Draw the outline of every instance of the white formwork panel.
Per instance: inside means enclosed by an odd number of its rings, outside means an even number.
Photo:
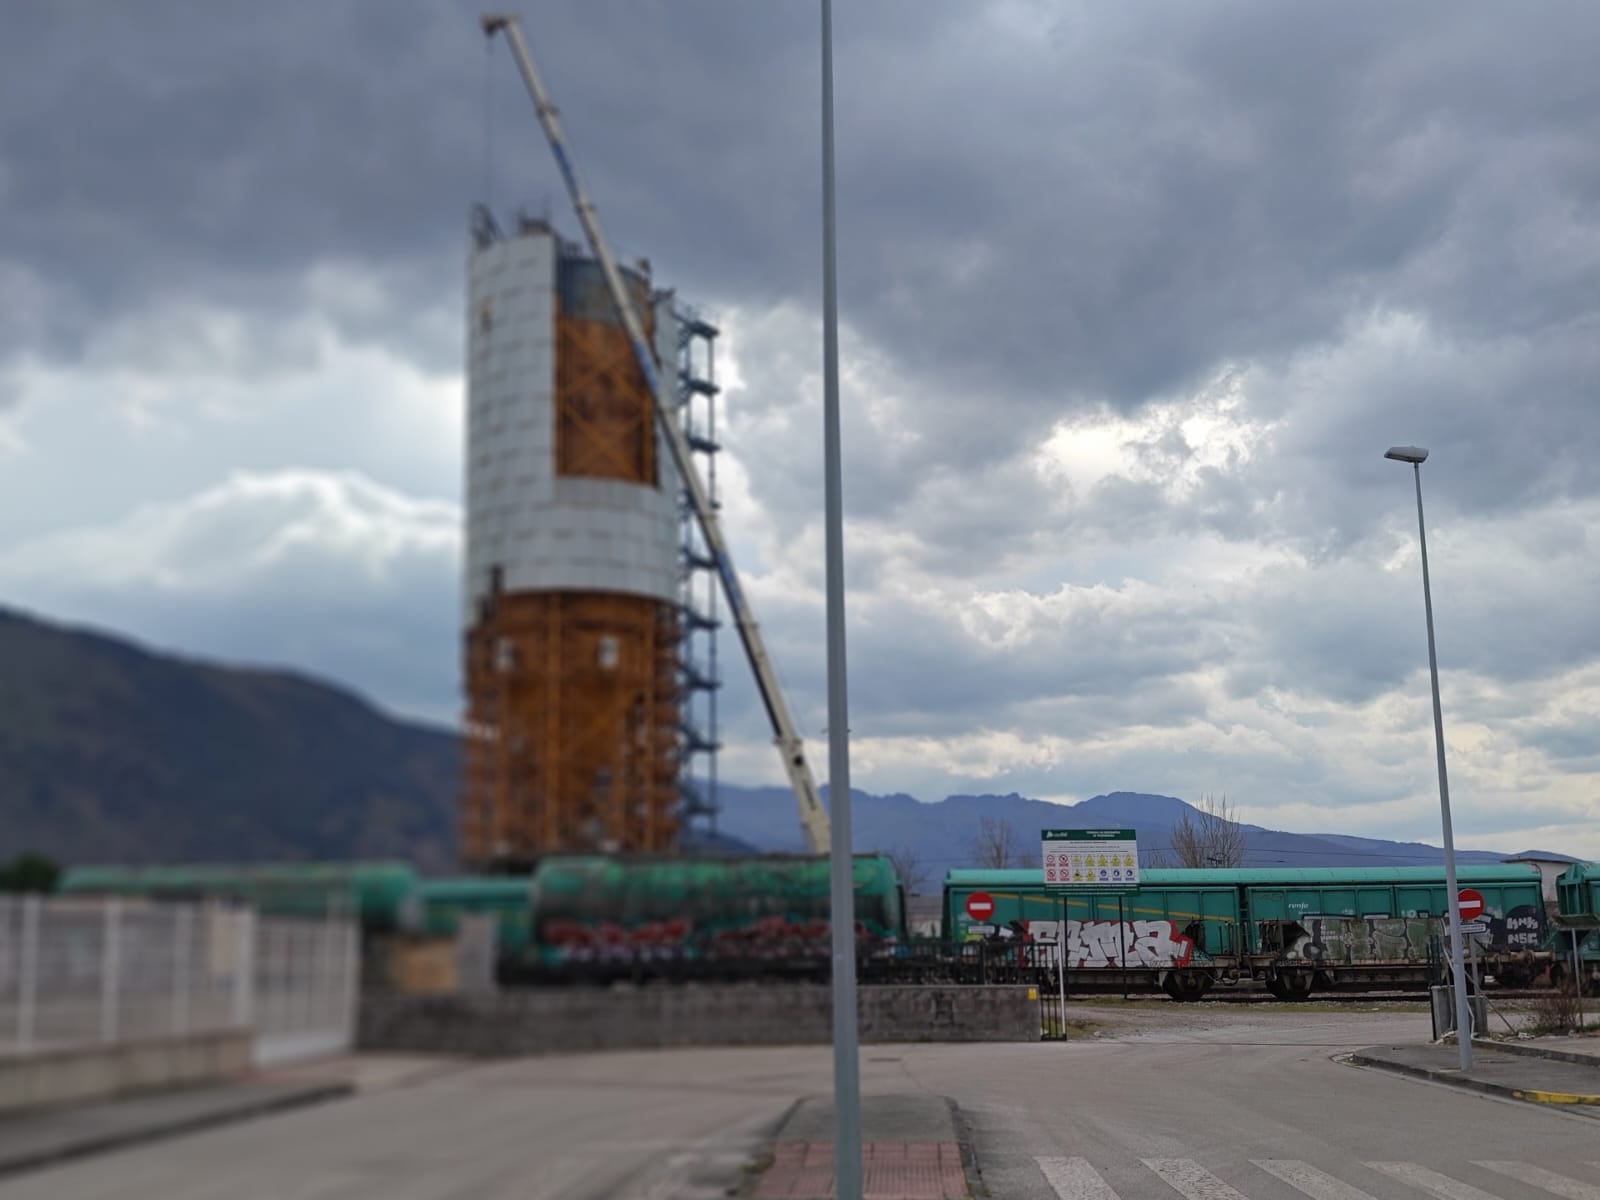
[[[516,523],[522,513],[548,505],[553,477],[554,320],[555,241],[548,233],[531,233],[475,250],[469,268],[469,343],[465,489],[467,510],[464,567],[463,622],[470,625],[475,619],[478,602],[487,591],[495,564],[509,577],[520,564]]]
[[[664,439],[656,432],[662,487],[648,487],[617,480],[556,478],[554,467],[554,347],[556,242],[549,234],[514,237],[475,252],[469,268],[469,354],[463,621],[471,625],[497,565],[506,591],[617,591],[675,603],[678,590],[677,481]],[[668,370],[664,382],[675,388],[677,322],[666,302],[658,303],[658,338]]]

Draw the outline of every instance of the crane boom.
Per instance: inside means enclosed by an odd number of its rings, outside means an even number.
[[[803,833],[813,853],[827,853],[830,845],[830,824],[804,751],[804,745],[785,702],[776,674],[750,607],[739,584],[720,523],[700,479],[687,438],[672,416],[651,347],[644,335],[643,322],[627,292],[599,224],[597,212],[578,177],[556,111],[537,72],[515,16],[486,14],[480,21],[487,38],[503,32],[509,44],[595,258],[599,261],[610,293],[620,313],[636,359],[650,389],[656,420],[667,442],[713,560],[750,664],[796,799]]]

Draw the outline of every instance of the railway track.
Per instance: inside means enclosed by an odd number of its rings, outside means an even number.
[[[1319,1004],[1428,1003],[1426,990],[1353,992],[1349,991],[1314,992],[1307,1001],[1283,1002],[1263,991],[1213,991],[1194,1004],[1229,1004],[1274,1006],[1289,1003]],[[1549,995],[1548,991],[1521,989],[1490,990],[1485,992],[1491,1004],[1506,1000],[1529,1000]],[[1069,995],[1069,1000],[1093,1004],[1098,1000],[1121,999],[1121,993],[1078,993]],[[1169,998],[1158,992],[1130,993],[1129,999],[1166,1003],[1173,1003]]]

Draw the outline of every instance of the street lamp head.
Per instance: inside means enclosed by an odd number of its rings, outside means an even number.
[[[1385,454],[1385,458],[1413,464],[1420,464],[1426,460],[1429,452],[1424,448],[1413,446],[1397,446],[1389,449]]]

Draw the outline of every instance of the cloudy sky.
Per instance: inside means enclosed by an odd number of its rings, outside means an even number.
[[[1422,443],[1452,792],[1463,845],[1600,851],[1600,405],[1600,75],[1592,69],[1600,9],[1590,5],[1182,3],[859,0],[836,13],[840,235],[854,784],[929,797],[987,789],[1069,800],[1115,789],[1228,796],[1259,825],[1386,836],[1436,837],[1438,808],[1410,471],[1380,457],[1391,443]],[[469,205],[524,206],[578,232],[504,45],[486,53],[473,6],[458,0],[8,0],[0,45],[0,602],[113,628],[189,653],[302,667],[352,684],[398,713],[456,720],[464,260]],[[526,0],[527,29],[619,254],[640,256],[724,328],[726,520],[754,602],[820,770],[824,764],[816,5],[798,0]],[[726,774],[748,784],[783,778],[730,635]]]

